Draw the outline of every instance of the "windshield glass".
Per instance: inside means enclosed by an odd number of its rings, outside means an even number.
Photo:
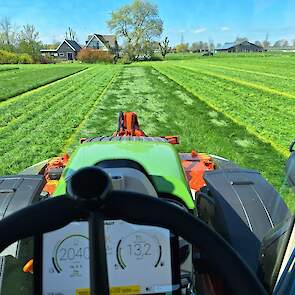
[[[68,1],[0,0],[0,220],[36,203],[69,193],[68,182],[79,169],[95,165],[111,178],[113,190],[131,191],[158,198],[175,205],[205,222],[215,232],[222,236],[246,262],[266,289],[271,293],[282,264],[282,260],[291,236],[295,206],[295,127],[295,0],[184,0],[108,0]],[[33,281],[33,238],[29,238],[15,243],[0,254],[0,295],[26,293],[31,294]],[[221,288],[226,293],[227,287],[221,276],[216,278],[206,263],[200,262],[202,251],[180,239],[178,247],[181,251],[179,280],[185,284],[183,292],[207,295],[209,288],[213,295]],[[126,279],[118,290],[127,295],[137,292],[139,286],[127,289],[134,282]],[[274,271],[261,267],[263,250],[268,260],[265,265],[271,265]],[[165,279],[159,279],[158,291],[165,290]],[[46,295],[64,291],[46,289]]]

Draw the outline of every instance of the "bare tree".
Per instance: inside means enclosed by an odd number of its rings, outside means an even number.
[[[42,44],[39,39],[39,33],[36,29],[34,25],[32,25],[26,24],[28,25],[24,25],[22,29],[18,35],[18,46],[17,51],[20,53],[26,53],[30,55],[36,63],[39,60],[40,56],[40,50],[42,46]]]
[[[167,54],[168,52],[169,54],[169,42],[168,37],[165,37],[164,41],[159,43],[159,46],[161,53],[162,56],[164,59]]]
[[[261,42],[261,41],[258,40],[253,43],[256,45],[262,47],[263,46]]]
[[[208,48],[209,46],[209,51],[212,51],[210,52],[214,51],[215,47],[214,41],[211,39],[209,39]]]
[[[248,41],[248,38],[246,37],[240,37],[238,35],[235,41],[236,44],[239,44],[245,41]]]
[[[270,45],[269,39],[269,35],[267,32],[265,39],[262,43],[262,44],[264,48],[264,49],[268,49]]]
[[[9,19],[10,18],[5,17],[1,20],[0,25],[0,48],[4,49],[5,50],[13,51],[15,49],[17,42],[17,34],[16,27],[12,25],[12,24]]]
[[[278,48],[285,48],[289,46],[289,44],[288,40],[284,39],[283,39],[276,41],[273,45],[273,47]]]
[[[289,46],[289,44],[288,40],[284,39],[282,43],[282,47],[285,48]]]
[[[72,40],[77,41],[77,35],[75,31],[70,27],[68,27],[68,29],[65,34],[65,38],[69,40]]]
[[[193,42],[191,45],[190,50],[193,52],[200,52],[201,47],[200,46],[200,42]]]

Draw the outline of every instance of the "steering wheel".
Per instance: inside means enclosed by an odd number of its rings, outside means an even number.
[[[80,218],[88,218],[89,224],[90,254],[90,278],[91,294],[109,294],[103,223],[104,218],[121,219],[127,222],[145,225],[157,226],[165,228],[180,236],[190,243],[199,247],[206,258],[211,268],[221,275],[234,294],[245,295],[253,294],[260,295],[267,295],[266,291],[255,275],[242,259],[222,237],[201,220],[179,207],[160,199],[137,193],[113,190],[109,176],[102,169],[95,167],[86,167],[75,172],[67,182],[67,195],[56,197],[42,201],[12,214],[0,221],[0,252],[16,241],[31,236],[35,236],[64,227],[71,222]]]

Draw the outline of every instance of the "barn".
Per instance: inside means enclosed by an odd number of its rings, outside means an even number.
[[[215,49],[216,52],[230,52],[228,53],[237,52],[262,52],[266,50],[262,47],[248,41],[244,41],[239,43],[234,42],[230,43],[226,43],[223,45]]]

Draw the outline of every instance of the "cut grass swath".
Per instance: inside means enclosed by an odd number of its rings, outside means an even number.
[[[289,98],[287,104],[285,100],[280,100],[276,97],[269,97],[255,89],[243,88],[232,83],[200,73],[196,73],[188,69],[172,66],[166,66],[154,65],[158,70],[192,93],[216,110],[223,113],[232,120],[241,125],[246,127],[248,131],[256,135],[260,140],[271,143],[276,149],[286,156],[288,153],[288,147],[290,140],[294,134],[294,129],[290,128],[290,123],[294,121],[295,100]]]
[[[206,70],[203,69],[205,68],[197,68],[189,66],[185,66],[181,65],[181,67],[200,73],[211,76],[217,78],[225,80],[244,86],[256,89],[261,91],[266,92],[266,95],[270,93],[278,96],[282,96],[288,98],[295,99],[295,93],[291,93],[275,89],[274,88],[269,86],[265,86],[265,83],[274,85],[275,87],[277,84],[277,87],[280,88],[284,86],[278,86],[278,82],[279,79],[277,77],[275,82],[274,79],[270,80],[270,78],[266,79],[262,79],[264,83],[264,85],[251,82],[252,81],[247,81],[247,79],[251,80],[252,79],[253,81],[253,74],[250,78],[248,74],[245,78],[245,76],[242,77],[245,79],[240,79],[240,76],[231,71],[226,76],[223,69],[222,71],[223,73],[219,73]],[[291,81],[283,81],[285,82],[285,86],[287,85],[292,89],[290,90],[295,91],[295,89],[290,82]],[[233,76],[238,76],[236,77]]]
[[[83,119],[85,115],[93,105],[118,69],[120,67],[108,66],[97,66],[84,73],[79,76],[80,81],[72,84],[69,80],[59,81],[59,87],[65,89],[70,88],[69,92],[62,91],[60,94],[54,85],[43,90],[35,91],[33,97],[29,94],[9,106],[12,112],[17,110],[17,104],[21,103],[22,99],[26,101],[34,100],[34,104],[28,107],[24,106],[20,115],[23,120],[21,124],[14,125],[12,120],[8,122],[4,129],[0,129],[7,137],[1,139],[0,147],[2,156],[0,166],[0,175],[17,173],[24,168],[44,159],[60,154],[65,143]],[[43,100],[44,96],[48,98],[50,96],[56,98],[48,104]],[[41,104],[45,108],[43,111],[38,110]],[[38,111],[34,110],[34,106]],[[0,105],[0,112],[2,111]]]
[[[135,111],[139,117],[142,129],[149,135],[155,136],[166,135],[180,135],[180,145],[175,147],[180,151],[190,151],[194,149],[228,158],[243,166],[261,171],[264,176],[279,189],[284,178],[283,168],[285,161],[285,157],[276,151],[271,145],[261,141],[255,136],[248,133],[247,129],[237,124],[220,112],[214,110],[176,83],[149,66],[129,66],[122,69],[101,99],[97,107],[91,112],[91,116],[84,122],[83,126],[75,136],[77,145],[80,137],[91,137],[111,134],[116,128],[116,116],[119,111]],[[286,197],[286,201],[291,205],[291,201]]]
[[[43,66],[45,65],[36,65],[35,67],[31,66],[27,68],[23,67],[16,71],[6,71],[0,73],[0,101],[3,101],[7,99],[39,87],[58,80],[76,73],[85,69],[85,66],[77,65],[73,66],[53,65]]]

